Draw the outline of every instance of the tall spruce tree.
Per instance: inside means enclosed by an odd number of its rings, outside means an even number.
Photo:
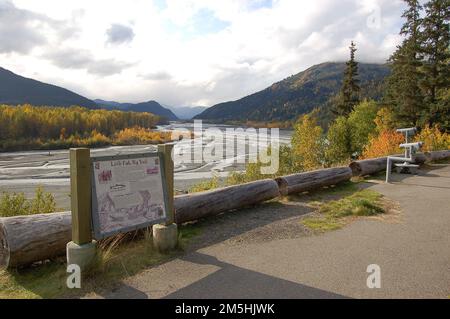
[[[407,19],[401,29],[400,33],[405,39],[389,59],[391,70],[391,74],[387,80],[387,86],[384,98],[384,102],[387,106],[392,108],[397,123],[401,126],[413,126],[418,125],[424,111],[424,105],[423,96],[419,87],[419,83],[421,79],[420,69],[422,65],[422,58],[420,54],[420,27],[421,23],[420,12],[422,8],[418,0],[403,0],[407,3],[407,8],[401,17]]]
[[[449,23],[450,17],[450,0],[431,0],[424,5],[426,15],[423,19],[422,24],[421,45],[420,49],[424,57],[424,61],[422,69],[423,77],[420,83],[424,96],[424,100],[428,107],[427,112],[422,113],[423,122],[438,123],[445,129],[450,129],[450,103],[449,99],[450,73],[450,27]]]
[[[344,73],[343,83],[341,89],[339,97],[339,101],[333,109],[333,113],[339,116],[348,116],[354,108],[360,101],[360,90],[358,76],[358,64],[355,60],[355,53],[357,50],[355,45],[352,40],[350,47],[350,60],[346,64],[346,69]]]

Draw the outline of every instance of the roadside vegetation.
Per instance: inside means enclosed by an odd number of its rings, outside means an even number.
[[[40,214],[44,214],[51,213],[56,211],[56,205],[54,197],[51,193],[44,191],[42,187],[36,187],[34,198],[28,199],[26,198],[24,192],[16,193],[2,192],[0,195],[0,217],[7,217],[25,215]]]
[[[212,177],[214,178],[204,181],[200,182],[190,187],[188,191],[189,193],[193,193],[210,190],[213,189],[218,188],[220,185],[218,177]]]
[[[146,144],[162,143],[170,140],[171,136],[170,132],[160,132],[152,130],[162,119],[150,113],[128,112],[113,110],[93,110],[76,106],[68,108],[50,107],[37,107],[29,105],[14,106],[0,105],[0,151],[9,151],[39,149],[52,149],[76,147],[82,146],[89,147],[97,147],[109,145]]]

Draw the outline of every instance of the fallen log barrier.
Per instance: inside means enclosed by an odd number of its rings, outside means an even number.
[[[275,198],[279,196],[279,191],[277,183],[271,179],[267,179],[239,185],[231,186],[219,189],[198,193],[179,196],[175,198],[175,223],[181,223],[198,219],[200,218],[219,214],[223,212],[251,205]]]
[[[387,157],[382,157],[378,158],[370,159],[354,161],[349,164],[353,176],[362,176],[375,174],[386,169],[387,163]]]
[[[430,152],[420,153],[416,155],[416,162],[419,163],[423,163],[427,161],[435,161],[450,158],[450,150],[444,150],[440,151],[436,151]]]
[[[331,168],[305,172],[281,177],[275,179],[282,195],[286,195],[308,191],[320,188],[324,186],[329,186],[341,182],[350,180],[352,176],[352,170],[348,167],[338,167],[334,168]]]
[[[28,264],[36,261],[45,260],[52,257],[64,254],[66,245],[71,239],[71,212],[31,215],[0,218],[0,267],[11,267]]]
[[[0,267],[12,267],[24,265],[52,258],[57,256],[64,255],[67,243],[71,241],[71,212],[56,213],[0,218]],[[179,223],[195,220],[202,217],[215,215],[227,211],[275,198],[279,195],[278,186],[274,180],[269,179],[240,185],[232,186],[211,191],[179,196],[175,197],[174,203],[176,211],[175,220]]]
[[[372,159],[360,160],[350,163],[349,167],[351,168],[353,176],[362,176],[375,174],[382,171],[386,171],[387,161],[387,157],[381,157]],[[444,150],[442,151],[436,151],[416,154],[415,161],[417,164],[421,164],[427,161],[432,161],[444,159],[450,157],[450,150]],[[398,156],[403,156],[399,154]]]

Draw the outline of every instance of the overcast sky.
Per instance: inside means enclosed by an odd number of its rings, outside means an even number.
[[[119,0],[0,0],[0,65],[18,74],[65,87],[92,99],[99,98],[124,102],[139,102],[153,99],[163,104],[177,106],[211,105],[228,100],[233,100],[262,89],[273,83],[316,64],[328,61],[345,61],[348,57],[348,45],[353,39],[358,47],[357,57],[359,61],[384,63],[400,40],[398,33],[402,21],[400,17],[404,7],[402,0]]]

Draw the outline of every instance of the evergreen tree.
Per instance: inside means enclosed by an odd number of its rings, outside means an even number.
[[[450,0],[432,0],[424,5],[426,14],[423,20],[422,25],[423,31],[421,37],[421,52],[424,57],[424,61],[422,69],[423,74],[423,78],[420,84],[424,94],[426,104],[428,105],[428,112],[423,114],[423,122],[436,123],[442,124],[445,128],[449,129],[450,113],[450,109],[448,95],[448,91],[450,84],[450,31],[449,27],[450,13]]]
[[[343,85],[341,89],[339,98],[339,102],[333,110],[333,113],[340,116],[348,116],[351,112],[355,105],[359,104],[360,100],[360,90],[358,76],[358,64],[355,60],[355,53],[357,50],[355,45],[352,40],[350,47],[350,60],[346,64],[346,69],[344,73]]]
[[[422,58],[419,53],[420,51],[420,27],[421,21],[420,16],[420,12],[422,8],[418,0],[404,0],[408,6],[402,16],[406,20],[399,33],[405,37],[403,42],[389,59],[391,70],[391,74],[387,80],[387,89],[384,98],[384,103],[393,109],[398,126],[413,126],[418,125],[422,114],[424,113],[424,106],[423,97],[420,90],[419,85],[421,78],[420,68],[422,65]]]

